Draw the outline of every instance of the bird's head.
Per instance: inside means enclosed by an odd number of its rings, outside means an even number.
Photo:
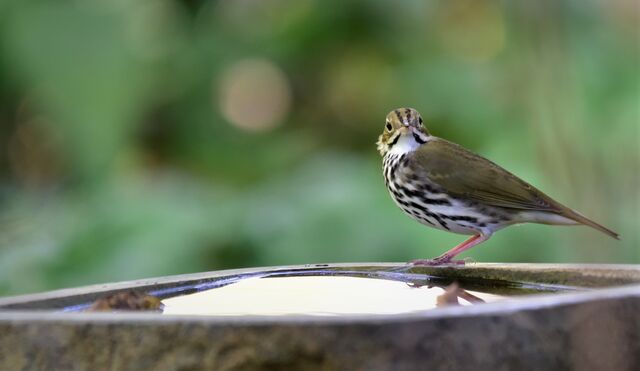
[[[400,153],[404,153],[412,151],[428,141],[430,136],[427,130],[423,125],[423,120],[420,115],[415,109],[409,108],[399,108],[392,111],[387,115],[383,132],[379,137],[376,144],[379,151],[382,156],[391,151]]]

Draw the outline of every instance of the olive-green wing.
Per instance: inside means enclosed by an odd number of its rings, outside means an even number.
[[[458,145],[439,138],[434,138],[419,148],[411,159],[412,165],[421,169],[421,173],[425,175],[432,181],[440,186],[453,196],[460,196],[472,201],[487,205],[518,210],[527,210],[548,212],[558,214],[596,229],[614,238],[619,239],[619,235],[615,232],[571,209],[557,202],[532,186],[494,163]]]
[[[514,209],[547,211],[561,213],[567,209],[527,183],[496,164],[458,145],[439,138],[435,138],[420,147],[412,158],[413,165],[420,168],[428,178],[454,196],[460,196],[473,201],[492,206]]]

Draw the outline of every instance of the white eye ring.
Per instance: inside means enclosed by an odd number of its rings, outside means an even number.
[[[387,122],[386,125],[386,127],[387,131],[391,131],[392,130],[392,126],[391,123]]]

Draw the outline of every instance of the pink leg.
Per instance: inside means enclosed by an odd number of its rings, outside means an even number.
[[[473,236],[457,246],[441,255],[433,259],[426,259],[410,261],[412,265],[427,265],[456,264],[464,264],[464,260],[451,260],[456,256],[465,251],[485,241],[490,238],[490,235],[483,235],[479,234]]]

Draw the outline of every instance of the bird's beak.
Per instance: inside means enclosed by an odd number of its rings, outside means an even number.
[[[398,129],[398,131],[403,135],[412,133],[411,132],[411,130],[409,126],[403,126]]]

